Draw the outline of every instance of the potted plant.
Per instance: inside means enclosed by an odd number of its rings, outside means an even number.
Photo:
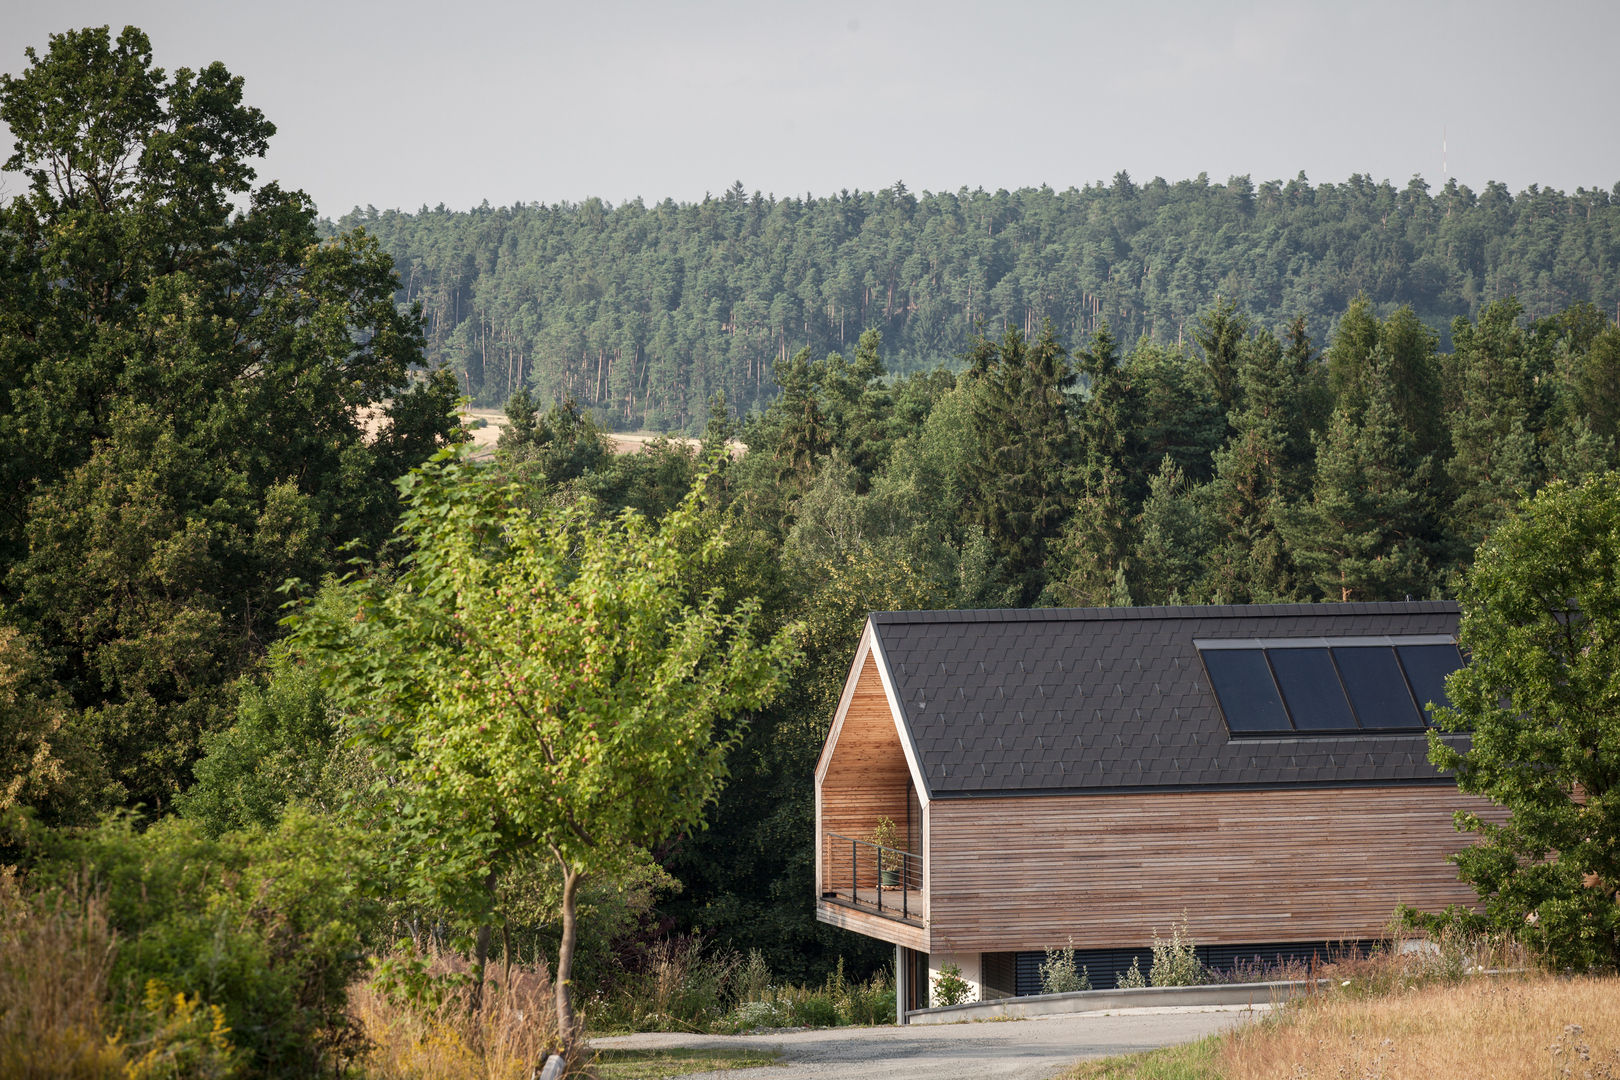
[[[871,831],[868,838],[871,843],[878,846],[877,859],[881,887],[897,887],[900,883],[901,865],[904,860],[893,854],[886,861],[884,849],[894,849],[897,843],[898,835],[897,827],[890,817],[880,817],[876,825]]]

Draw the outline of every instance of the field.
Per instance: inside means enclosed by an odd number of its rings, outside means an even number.
[[[1064,1073],[1060,1080],[1306,1080],[1312,1078],[1355,1080],[1520,1080],[1569,1077],[1575,1080],[1617,1080],[1620,1076],[1620,979],[1536,977],[1530,978],[1476,978],[1457,985],[1432,985],[1368,998],[1330,992],[1232,1034],[1160,1051],[1083,1063]]]

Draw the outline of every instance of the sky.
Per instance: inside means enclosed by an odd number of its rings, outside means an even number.
[[[21,72],[25,46],[47,47],[49,33],[76,26],[133,23],[149,33],[159,65],[198,67],[218,59],[246,81],[246,98],[279,127],[259,175],[305,191],[332,217],[369,204],[381,209],[541,202],[698,200],[740,180],[750,192],[825,195],[904,182],[913,190],[1085,186],[1127,170],[1134,179],[1197,177],[1342,181],[1355,172],[1404,186],[1416,173],[1438,188],[1449,174],[1472,187],[1614,188],[1620,177],[1615,105],[1620,102],[1620,2],[1595,0],[1433,2],[1116,0],[1105,3],[824,0],[820,2],[400,0],[386,4],[307,0],[6,0],[0,7],[0,71]],[[3,178],[0,194],[19,190],[16,177]]]

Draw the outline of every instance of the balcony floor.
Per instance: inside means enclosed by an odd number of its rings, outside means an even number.
[[[903,890],[896,886],[879,890],[868,886],[861,886],[854,894],[846,887],[831,895],[823,895],[822,900],[878,914],[888,918],[923,925],[926,921],[926,904],[922,890]],[[902,891],[904,895],[905,914],[902,914]],[[881,894],[881,911],[879,907],[879,894]]]

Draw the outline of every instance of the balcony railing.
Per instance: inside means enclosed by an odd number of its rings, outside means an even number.
[[[840,901],[875,910],[880,915],[921,923],[925,913],[922,901],[922,861],[920,855],[855,838],[830,833],[825,836],[827,845],[823,878],[823,898]]]

